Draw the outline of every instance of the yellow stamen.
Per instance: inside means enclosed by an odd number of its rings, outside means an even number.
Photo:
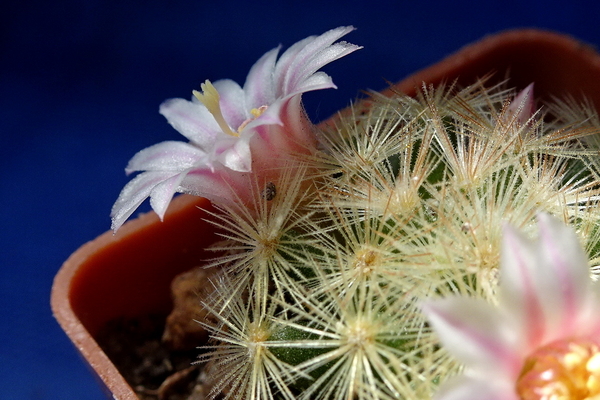
[[[267,110],[268,106],[264,105],[258,108],[254,108],[250,110],[250,113],[255,117],[253,118],[257,118],[260,116]]]
[[[239,127],[237,131],[239,133],[251,122],[260,116],[267,110],[268,106],[264,105],[258,108],[254,108],[250,110],[250,114],[251,113],[253,117],[246,119]]]
[[[577,339],[575,340],[561,340],[538,349],[527,358],[516,386],[517,393],[522,400],[590,400],[600,398],[600,347],[595,341]]]
[[[240,134],[232,130],[224,119],[220,106],[220,97],[218,92],[209,80],[206,80],[201,86],[202,93],[194,89],[193,94],[199,101],[203,103],[208,110],[213,116],[223,132],[237,138]]]

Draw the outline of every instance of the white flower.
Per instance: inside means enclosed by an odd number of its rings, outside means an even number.
[[[600,314],[597,309],[599,285],[592,282],[588,263],[574,231],[548,215],[538,215],[539,236],[538,241],[530,241],[508,226],[505,230],[502,249],[498,307],[480,300],[462,297],[447,298],[426,303],[423,308],[443,345],[465,365],[464,375],[442,387],[438,397],[442,399],[471,399],[526,400],[532,399],[561,400],[595,399],[600,397]]]
[[[151,206],[162,219],[174,193],[181,192],[206,197],[214,201],[227,201],[233,198],[242,199],[250,197],[251,183],[247,173],[251,172],[256,182],[265,182],[295,154],[311,152],[316,146],[315,129],[306,116],[301,103],[301,95],[305,92],[335,87],[330,76],[319,70],[323,66],[360,48],[352,44],[336,41],[354,29],[353,27],[339,27],[321,35],[308,37],[294,44],[277,59],[279,47],[267,52],[252,67],[242,88],[231,80],[207,81],[201,85],[202,92],[195,91],[192,100],[174,99],[165,101],[160,107],[160,112],[174,128],[187,138],[190,142],[166,141],[142,150],[131,159],[126,169],[126,173],[143,172],[126,185],[112,209],[112,227],[115,232],[147,197],[151,197]]]

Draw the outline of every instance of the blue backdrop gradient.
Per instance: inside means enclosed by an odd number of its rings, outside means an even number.
[[[206,79],[232,78],[242,85],[249,68],[262,54],[281,43],[284,48],[305,37],[342,25],[352,25],[359,28],[346,39],[365,48],[324,68],[340,88],[305,95],[306,108],[315,122],[348,105],[362,89],[383,89],[387,80],[395,82],[485,35],[514,27],[537,27],[568,33],[592,45],[600,45],[600,2],[568,1],[561,2],[500,0],[496,1],[352,1],[252,2],[240,1],[76,0],[4,2],[0,7],[0,296],[0,399],[64,400],[103,400],[103,393],[50,313],[49,296],[53,277],[70,252],[110,228],[109,209],[128,178],[123,174],[126,163],[135,152],[159,141],[182,139],[157,112],[160,102],[171,97],[187,97]]]

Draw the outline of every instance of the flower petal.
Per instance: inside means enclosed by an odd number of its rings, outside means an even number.
[[[162,220],[170,202],[177,191],[178,191],[179,185],[186,175],[187,171],[186,171],[164,180],[155,186],[150,195],[150,203],[152,208],[157,214],[161,220]]]
[[[291,47],[282,55],[276,66],[275,71],[276,83],[278,91],[278,97],[285,97],[291,93],[304,92],[303,87],[303,82],[323,66],[348,54],[361,48],[362,47],[344,42],[340,42],[332,45],[332,43],[355,29],[350,26],[348,27],[340,27],[326,32],[319,36],[308,38]]]
[[[252,192],[249,178],[247,174],[232,171],[224,167],[217,164],[213,170],[201,169],[194,169],[188,172],[180,184],[180,191],[184,193],[205,197],[216,204],[223,205],[228,205],[237,204],[238,208],[240,204],[244,204],[252,199]]]
[[[548,330],[555,336],[560,337],[570,334],[576,333],[576,324],[579,319],[579,311],[585,308],[592,294],[590,273],[586,255],[574,230],[547,214],[542,213],[538,215],[539,237],[537,249],[538,269],[536,276],[536,281],[539,286],[539,295],[546,315],[548,319]],[[553,336],[547,339],[552,340]]]
[[[145,172],[137,176],[133,179],[124,187],[112,208],[111,213],[112,223],[111,228],[115,233],[120,227],[152,192],[156,186],[179,174],[180,173],[168,171],[152,171]]]
[[[590,288],[590,294],[589,301],[586,307],[579,311],[579,313],[581,320],[581,328],[582,334],[589,333],[593,337],[600,337],[600,310],[598,310],[598,305],[600,302],[600,282],[594,281]]]
[[[298,53],[318,37],[315,35],[303,39],[295,43],[291,46],[281,55],[274,68],[274,81],[277,98],[282,96],[286,93],[283,92],[286,73],[294,61]]]
[[[435,400],[519,400],[513,388],[509,385],[493,385],[492,380],[484,381],[480,379],[474,379],[469,377],[461,376],[450,381],[442,385],[434,397]]]
[[[207,154],[196,146],[187,143],[176,141],[165,141],[144,149],[135,154],[129,162],[125,172],[129,174],[135,171],[181,171],[198,165],[207,162]]]
[[[332,45],[320,52],[314,55],[306,65],[302,69],[298,68],[295,75],[291,75],[289,81],[288,80],[289,85],[287,89],[288,92],[305,92],[310,90],[306,86],[306,81],[318,70],[325,65],[361,48],[362,47],[345,42],[340,42]],[[329,87],[335,87],[332,81]]]
[[[276,102],[261,116],[247,126],[253,129],[257,138],[252,141],[252,150],[253,160],[263,165],[267,161],[273,168],[280,169],[282,165],[290,161],[290,155],[309,154],[318,146],[318,135],[315,127],[309,119],[302,107],[300,94],[284,100]],[[263,118],[272,118],[273,124],[263,123]]]
[[[320,71],[313,74],[303,81],[302,85],[299,87],[297,87],[295,91],[291,92],[288,96],[311,91],[332,88],[337,88],[330,76],[323,72]]]
[[[526,124],[533,115],[534,113],[534,83],[530,83],[527,87],[517,94],[507,109],[507,115],[510,119],[515,118],[518,123],[522,125]]]
[[[444,346],[469,368],[475,370],[485,372],[493,369],[498,376],[511,376],[519,371],[520,363],[518,354],[514,352],[514,345],[517,340],[513,325],[505,319],[498,309],[481,300],[462,297],[450,297],[425,303],[422,308],[439,337]]]
[[[281,45],[264,54],[254,65],[253,65],[246,79],[244,86],[245,98],[247,107],[252,108],[258,108],[264,105],[269,105],[275,101],[274,75],[275,65]]]
[[[196,144],[205,151],[209,150],[216,137],[222,132],[214,118],[206,108],[205,106],[198,102],[193,102],[180,98],[168,99],[160,105],[159,111],[175,129],[189,140]]]
[[[250,108],[246,106],[245,95],[244,91],[237,83],[232,80],[226,79],[216,81],[213,85],[218,92],[220,99],[219,103],[223,116],[225,120],[233,131],[237,131],[240,125],[251,116],[249,112]]]
[[[536,248],[534,242],[526,238],[509,225],[504,226],[501,251],[499,296],[501,305],[515,318],[518,326],[522,327],[521,334],[525,342],[532,346],[538,345],[545,332],[545,319],[539,291],[543,289],[536,282],[538,271],[536,255]]]
[[[243,135],[238,138],[226,138],[215,144],[213,158],[218,161],[226,167],[234,171],[243,172],[250,172],[252,168],[252,159],[250,147],[250,141],[253,135],[249,130],[244,130]]]

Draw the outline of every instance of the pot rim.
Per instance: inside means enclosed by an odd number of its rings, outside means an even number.
[[[51,292],[51,308],[56,319],[81,355],[99,379],[103,389],[116,400],[140,400],[110,359],[100,347],[94,337],[95,332],[91,332],[84,324],[81,317],[74,306],[76,294],[75,285],[82,268],[95,256],[107,248],[113,247],[119,242],[134,239],[139,231],[159,226],[163,224],[154,212],[149,212],[140,215],[124,224],[116,234],[109,230],[78,248],[63,264],[55,277]],[[188,195],[180,195],[173,199],[165,216],[166,221],[171,221],[187,214],[200,208],[209,208],[209,202],[205,199]]]

